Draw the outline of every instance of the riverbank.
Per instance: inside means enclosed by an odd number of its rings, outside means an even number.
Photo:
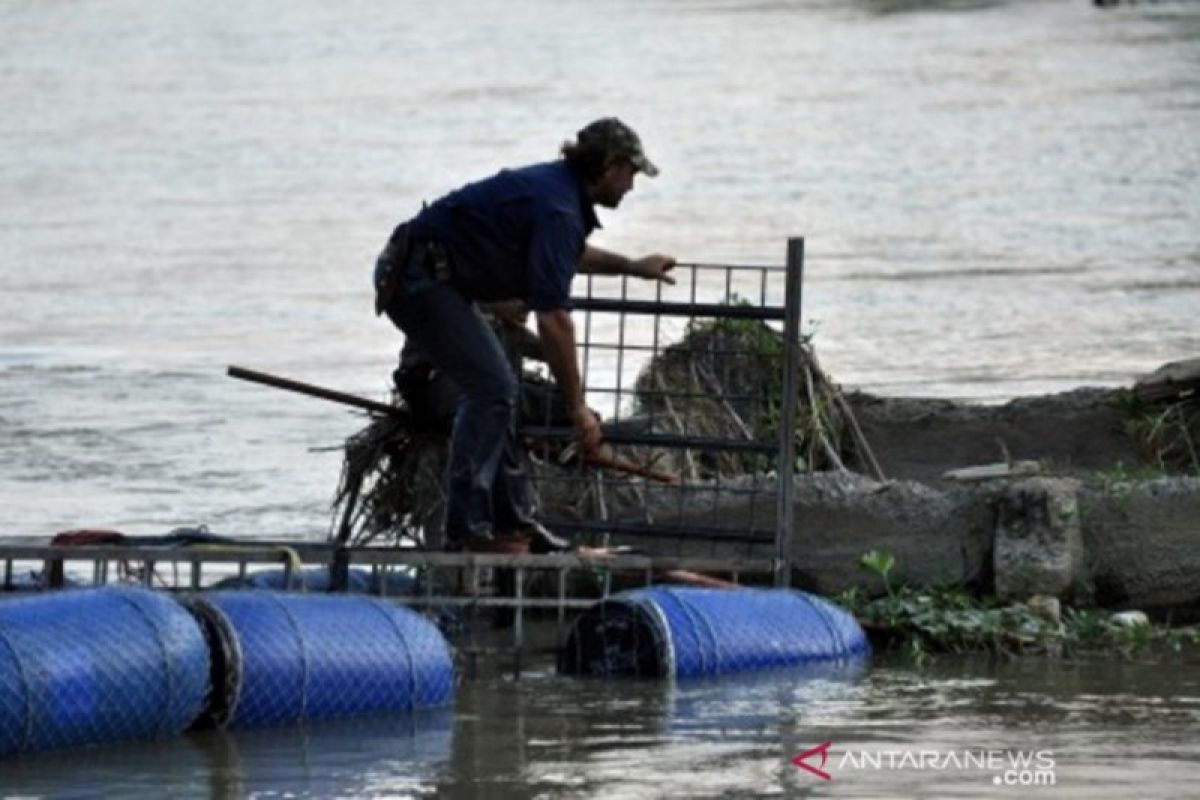
[[[1160,619],[1194,620],[1200,615],[1200,477],[1148,456],[1145,420],[1153,418],[1133,400],[1145,381],[1130,389],[1081,389],[993,406],[911,398],[880,398],[857,392],[846,397],[887,479],[879,480],[847,471],[806,473],[796,476],[793,580],[797,586],[829,596],[855,590],[870,598],[884,594],[883,582],[859,568],[861,555],[877,549],[895,557],[894,584],[927,589],[951,586],[1000,601],[1023,601],[1032,596],[1047,596],[1079,608],[1141,609]],[[704,551],[708,555],[768,555],[769,544],[653,543],[650,550]],[[762,510],[728,505],[721,515],[755,514],[761,525]],[[654,489],[662,496],[651,505],[669,509],[668,491]]]

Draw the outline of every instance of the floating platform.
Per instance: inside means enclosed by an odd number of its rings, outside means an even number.
[[[131,583],[176,593],[260,585],[300,592],[365,593],[442,616],[453,624],[443,625],[469,677],[479,668],[481,658],[509,666],[518,677],[529,651],[561,648],[577,615],[621,590],[665,583],[698,583],[710,585],[770,584],[779,566],[772,560],[648,556],[594,552],[539,555],[430,552],[411,549],[337,546],[332,544],[267,541],[190,545],[50,545],[38,537],[0,542],[0,591],[25,591]],[[531,616],[553,623],[549,640],[529,641],[528,626]],[[496,615],[503,615],[503,633],[496,635]]]

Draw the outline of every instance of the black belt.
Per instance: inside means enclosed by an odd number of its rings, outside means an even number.
[[[444,245],[433,239],[411,236],[410,223],[404,223],[395,230],[377,260],[375,309],[377,315],[381,314],[395,298],[401,289],[410,264],[414,262],[430,276],[440,283],[450,283],[453,278],[452,262]]]

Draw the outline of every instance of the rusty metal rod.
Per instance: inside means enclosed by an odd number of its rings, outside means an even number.
[[[232,377],[343,404],[392,417],[407,417],[407,413],[398,407],[339,391],[237,366],[231,364],[227,369],[227,374]],[[666,483],[679,483],[678,476],[638,465],[617,456],[594,454],[585,459],[595,466],[644,477]]]
[[[403,410],[395,406],[342,392],[237,366],[230,365],[227,370],[227,374],[232,377],[347,405],[378,414],[397,417],[408,416]]]

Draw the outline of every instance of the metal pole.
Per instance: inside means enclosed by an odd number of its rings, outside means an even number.
[[[524,640],[524,622],[523,618],[524,604],[523,584],[524,580],[524,569],[518,566],[515,570],[515,585],[514,598],[515,602],[514,639],[514,679],[520,679],[521,675]]]
[[[329,593],[343,593],[348,590],[349,580],[350,552],[345,546],[338,546],[332,552],[329,568]]]
[[[227,367],[227,375],[231,377],[331,401],[387,416],[407,416],[406,412],[398,407],[326,388],[233,365]]]
[[[799,376],[801,304],[802,295],[804,240],[800,236],[788,239],[784,333],[785,362],[783,366],[779,457],[777,469],[777,516],[775,566],[775,586],[782,588],[790,587],[793,541],[794,505],[795,434]]]

